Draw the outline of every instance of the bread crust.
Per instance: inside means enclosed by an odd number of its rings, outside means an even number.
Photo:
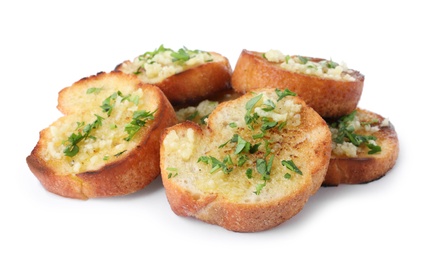
[[[377,138],[377,144],[381,146],[382,151],[380,153],[369,155],[367,151],[363,151],[353,158],[332,153],[327,173],[322,186],[336,186],[342,184],[358,184],[367,183],[379,179],[387,174],[395,165],[399,154],[399,143],[397,134],[394,126],[390,122],[389,126],[381,127],[379,131],[372,134]],[[365,114],[377,119],[378,119],[378,125],[382,123],[384,119],[381,115],[373,112],[358,108],[357,113]]]
[[[160,174],[159,161],[159,147],[160,135],[165,128],[174,124],[177,122],[174,110],[162,92],[156,87],[142,83],[135,78],[120,72],[113,72],[111,73],[101,73],[85,78],[75,83],[70,87],[62,90],[59,95],[59,101],[65,101],[58,105],[59,109],[67,115],[73,113],[72,109],[84,101],[82,100],[71,100],[71,96],[67,93],[76,88],[81,88],[90,84],[105,80],[112,80],[126,84],[130,84],[137,88],[142,88],[143,92],[147,94],[155,97],[155,101],[158,105],[158,109],[154,116],[154,120],[141,130],[143,132],[138,143],[131,151],[127,151],[124,155],[112,160],[96,170],[81,172],[74,174],[59,174],[59,170],[50,162],[45,160],[41,155],[41,151],[47,143],[47,136],[48,128],[41,131],[39,141],[26,160],[30,169],[46,190],[64,197],[80,199],[84,200],[89,198],[119,196],[135,192],[145,187],[151,182]]]
[[[174,177],[170,178],[167,169],[173,163],[162,142],[173,129],[180,136],[184,137],[186,129],[192,129],[195,134],[196,142],[199,147],[208,146],[211,151],[212,144],[210,140],[220,139],[218,135],[222,122],[217,121],[216,115],[223,110],[232,110],[238,105],[231,105],[234,103],[243,104],[252,97],[253,93],[248,93],[235,100],[222,103],[209,115],[207,128],[202,128],[195,123],[187,121],[166,129],[162,136],[161,147],[161,175],[167,198],[174,213],[180,216],[192,217],[208,223],[218,225],[228,230],[239,232],[254,232],[266,230],[279,225],[297,214],[304,206],[310,197],[320,188],[326,172],[330,157],[331,147],[331,138],[329,130],[325,122],[314,110],[309,107],[298,97],[293,97],[296,103],[302,104],[302,110],[301,115],[303,122],[297,131],[290,132],[288,139],[302,138],[309,134],[315,137],[293,146],[304,154],[299,157],[310,161],[305,163],[310,167],[304,174],[304,182],[295,191],[273,199],[250,202],[238,201],[229,194],[222,194],[215,190],[198,191],[186,188]],[[259,93],[273,90],[268,89],[255,90]],[[198,171],[191,174],[210,174]]]
[[[283,89],[287,88],[296,93],[310,106],[314,109],[323,117],[337,117],[342,116],[351,112],[356,108],[362,93],[364,81],[364,77],[359,71],[353,71],[350,75],[354,77],[356,81],[345,81],[321,78],[317,76],[303,74],[289,71],[282,68],[275,63],[270,62],[263,58],[263,53],[247,50],[243,50],[238,59],[232,75],[232,87],[237,91],[243,93],[258,88],[266,87]],[[313,61],[320,61],[324,59],[307,57]]]
[[[222,57],[221,61],[208,62],[195,67],[193,67],[182,72],[171,76],[159,82],[153,84],[157,86],[161,89],[173,106],[190,105],[212,97],[221,92],[231,89],[231,82],[232,68],[227,58],[215,52],[209,52],[213,55]],[[130,66],[131,60],[127,60],[115,67],[115,71],[125,71],[124,67]],[[136,77],[140,78],[139,75]]]

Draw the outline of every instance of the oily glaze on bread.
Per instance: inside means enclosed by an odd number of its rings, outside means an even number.
[[[330,124],[333,135],[333,146],[331,158],[328,170],[323,185],[326,186],[336,186],[340,184],[357,184],[370,182],[378,179],[384,176],[395,164],[398,157],[399,149],[399,143],[396,131],[394,127],[389,121],[378,114],[373,112],[358,108],[352,113],[356,116],[352,116],[353,120],[346,120],[347,124],[341,123],[347,126],[352,125],[355,129],[352,133],[363,136],[373,136],[372,146],[368,147],[368,142],[363,143],[357,147],[349,143],[349,139],[345,137],[343,142],[335,142],[341,132],[340,122],[344,118],[336,120],[329,120]],[[363,137],[357,137],[358,140]]]
[[[159,175],[159,144],[161,131],[177,122],[174,110],[169,102],[160,90],[155,86],[143,84],[135,77],[119,72],[111,73],[101,73],[79,80],[71,86],[60,91],[58,108],[64,115],[48,127],[40,132],[40,138],[37,144],[27,159],[28,166],[47,191],[66,197],[82,199],[123,195],[135,192],[143,188]]]
[[[290,71],[281,67],[282,61],[278,62],[272,62],[265,58],[265,53],[245,50],[243,50],[239,57],[232,75],[232,87],[237,91],[243,93],[258,88],[266,87],[283,89],[287,88],[296,93],[310,106],[314,109],[323,117],[337,117],[345,115],[351,112],[356,108],[362,94],[364,80],[364,76],[357,71],[349,70],[347,74],[353,78],[351,80],[335,79],[328,77],[320,76],[297,72]],[[318,62],[326,60],[315,58],[296,56],[290,58],[301,57],[304,64],[308,61]],[[328,61],[329,67],[336,67],[334,62]]]
[[[132,61],[127,60],[117,66],[115,70],[135,75],[145,83],[154,84],[160,88],[174,106],[192,104],[216,95],[231,88],[230,84],[232,71],[230,64],[227,58],[216,52],[191,51],[185,48],[181,49],[177,52],[162,46],[153,52],[149,52],[137,57]],[[172,55],[179,53],[188,53],[189,57],[184,60],[177,60]]]
[[[166,129],[161,142],[161,175],[167,198],[173,211],[180,216],[190,216],[209,223],[218,225],[232,231],[251,232],[266,230],[281,224],[299,212],[311,196],[319,189],[326,173],[331,151],[331,135],[326,123],[316,112],[305,104],[300,98],[292,96],[279,97],[274,89],[261,89],[246,94],[234,100],[221,103],[210,115],[206,127],[187,121]],[[301,173],[295,171],[296,166]]]

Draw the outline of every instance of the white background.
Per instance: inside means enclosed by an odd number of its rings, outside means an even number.
[[[220,259],[224,257],[246,259],[278,258],[283,259],[311,259],[317,257],[340,259],[431,259],[432,224],[431,203],[431,137],[430,133],[431,43],[430,37],[432,21],[425,1],[377,1],[373,3],[341,1],[267,1],[121,1],[96,3],[88,1],[3,1],[0,5],[0,74],[1,93],[0,112],[1,125],[0,174],[0,217],[1,259],[141,259],[153,256],[159,258]],[[39,132],[61,116],[56,108],[58,92],[81,78],[103,71],[109,71],[121,62],[156,48],[161,44],[176,49],[182,47],[218,52],[228,57],[233,68],[242,49],[261,51],[277,49],[285,53],[333,59],[338,62],[343,61],[366,76],[364,90],[359,106],[390,118],[396,128],[400,141],[400,154],[396,165],[384,178],[368,184],[322,188],[309,201],[300,213],[285,223],[269,231],[254,233],[236,233],[189,218],[178,217],[170,210],[160,179],[141,191],[129,196],[82,201],[65,198],[46,192],[24,162],[39,138]]]

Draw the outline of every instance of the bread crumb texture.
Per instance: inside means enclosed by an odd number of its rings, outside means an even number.
[[[93,81],[91,85],[78,89],[82,105],[85,109],[76,113],[68,114],[52,124],[45,133],[47,136],[44,140],[49,140],[46,146],[41,147],[41,153],[44,160],[58,170],[57,174],[64,175],[89,171],[93,171],[118,158],[126,155],[137,146],[141,136],[146,133],[148,128],[147,124],[151,124],[153,116],[157,109],[156,103],[151,100],[152,96],[144,95],[142,89],[131,86],[123,86],[120,92],[115,85],[105,81]]]
[[[344,62],[339,64],[330,60],[315,60],[302,56],[292,56],[284,54],[278,50],[274,50],[272,49],[263,54],[264,58],[273,63],[277,63],[280,67],[284,69],[292,72],[299,73],[316,76],[329,79],[344,81],[355,81],[354,77],[349,74],[353,72],[347,66]]]
[[[308,159],[314,156],[315,149],[311,143],[322,143],[321,140],[315,140],[316,136],[323,136],[321,130],[316,127],[316,120],[310,120],[311,113],[304,113],[304,103],[297,98],[288,95],[284,92],[268,89],[261,92],[249,93],[234,101],[221,103],[209,117],[208,126],[202,126],[198,132],[197,126],[189,126],[186,130],[178,125],[169,131],[163,141],[163,170],[169,180],[189,191],[198,199],[206,194],[213,193],[231,202],[251,204],[277,199],[296,192],[311,183],[311,173],[317,161]],[[325,146],[319,149],[326,150]]]
[[[162,45],[154,51],[147,52],[137,57],[130,63],[122,64],[120,70],[128,74],[136,74],[143,82],[152,84],[160,82],[169,77],[187,70],[209,62],[220,62],[225,59],[221,56],[214,53],[198,50],[190,50],[185,47],[175,51],[169,48],[166,48]]]

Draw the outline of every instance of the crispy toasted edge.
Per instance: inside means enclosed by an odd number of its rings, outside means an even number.
[[[267,230],[279,225],[291,218],[301,211],[311,196],[316,193],[321,186],[326,174],[331,154],[331,135],[326,123],[314,110],[306,105],[303,100],[297,97],[293,97],[296,101],[302,104],[304,113],[311,113],[316,114],[316,121],[311,124],[319,127],[324,133],[321,143],[315,143],[314,158],[321,160],[311,172],[311,177],[310,182],[302,187],[299,191],[294,194],[289,194],[282,199],[264,203],[246,204],[231,202],[211,192],[196,196],[188,190],[184,189],[175,183],[174,178],[169,180],[167,172],[165,172],[163,139],[171,130],[184,131],[188,128],[192,128],[200,139],[204,138],[202,128],[197,124],[193,122],[187,121],[166,129],[164,134],[161,137],[161,171],[162,181],[170,206],[174,213],[180,216],[186,216],[193,217],[208,223],[218,225],[228,230],[239,232],[254,232]],[[212,113],[217,113],[223,104],[220,104]],[[243,98],[250,98],[250,96],[244,95]],[[259,93],[259,89],[253,91]],[[214,131],[213,128],[208,131]],[[210,115],[209,120],[213,117]]]
[[[395,165],[399,154],[399,140],[394,126],[390,123],[389,127],[382,127],[379,131],[373,134],[375,135],[381,143],[382,151],[377,154],[369,155],[365,152],[354,158],[350,158],[343,156],[339,156],[332,154],[330,162],[323,186],[337,186],[341,184],[359,184],[368,183],[379,179],[387,174]],[[367,113],[379,119],[380,124],[384,119],[380,114],[363,109],[357,108],[358,113]]]
[[[158,87],[150,85],[139,83],[135,86],[143,88],[144,93],[148,91],[152,91],[156,93],[158,108],[153,122],[148,125],[147,133],[135,148],[125,156],[106,164],[97,171],[83,172],[78,174],[60,175],[41,158],[38,156],[38,152],[41,148],[42,144],[41,140],[43,129],[40,133],[40,138],[37,144],[30,154],[26,159],[27,164],[32,172],[40,182],[45,189],[60,196],[85,200],[89,198],[124,195],[135,192],[143,188],[153,181],[160,174],[159,161],[159,141],[160,135],[165,128],[177,123],[174,109]],[[98,80],[94,76],[80,80]]]
[[[364,82],[364,75],[357,71],[353,70],[351,74],[355,79],[355,81],[344,81],[321,78],[313,75],[291,72],[280,67],[268,61],[263,57],[261,52],[243,50],[238,59],[231,78],[231,83],[234,90],[241,93],[258,88],[266,87],[283,89],[287,88],[296,93],[310,106],[318,112],[322,117],[335,117],[342,116],[351,112],[356,108],[362,94]],[[324,59],[308,57],[313,60],[318,61]]]
[[[228,59],[224,56],[215,52],[209,52],[213,55],[217,55],[223,58],[221,61],[217,61],[208,62],[186,70],[180,73],[171,76],[159,82],[153,84],[157,86],[162,90],[169,100],[174,106],[191,105],[208,98],[210,98],[224,91],[231,89],[231,83],[232,69]],[[115,67],[114,71],[121,71],[121,67],[126,64],[130,64],[131,60],[126,60]]]

